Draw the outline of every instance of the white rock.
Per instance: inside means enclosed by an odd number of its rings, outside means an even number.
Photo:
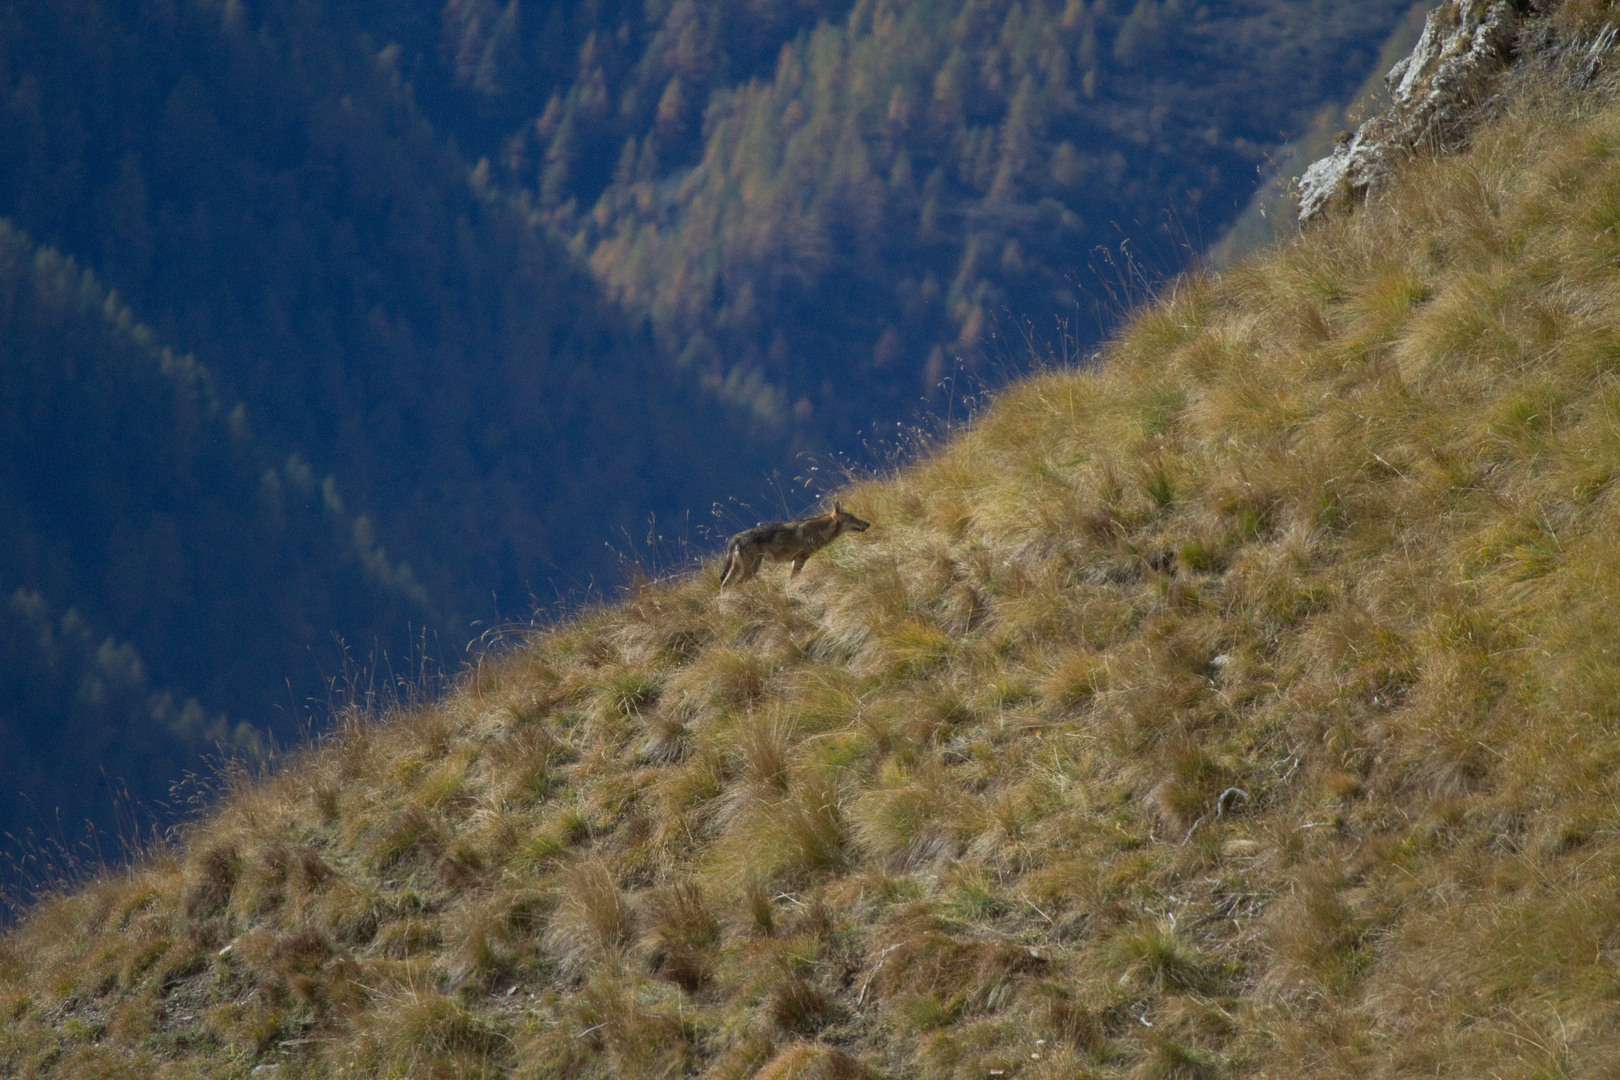
[[[1400,159],[1423,145],[1445,150],[1459,143],[1482,117],[1482,106],[1513,62],[1526,17],[1512,0],[1446,0],[1429,14],[1422,36],[1410,55],[1396,63],[1385,77],[1394,102],[1387,111],[1364,122],[1354,134],[1337,145],[1333,153],[1309,166],[1299,181],[1301,223],[1317,220],[1334,207],[1348,208],[1374,192],[1390,177]]]

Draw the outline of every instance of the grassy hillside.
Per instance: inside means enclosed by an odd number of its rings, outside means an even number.
[[[1620,830],[1617,826],[1620,550],[1620,111],[1603,89],[1520,100],[1458,156],[1417,163],[1371,207],[1216,276],[1182,281],[1133,321],[1096,372],[1051,371],[1011,387],[968,428],[896,475],[851,483],[840,497],[874,526],[819,555],[792,585],[780,569],[721,596],[713,567],[657,583],[483,659],[447,697],[363,713],[273,778],[243,778],[172,847],[33,910],[3,945],[0,1064],[16,1076],[866,1077],[1608,1076],[1620,1059]]]

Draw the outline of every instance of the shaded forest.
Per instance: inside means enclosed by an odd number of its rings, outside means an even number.
[[[573,580],[606,569],[609,561],[557,546],[553,521],[629,523],[647,507],[688,506],[678,494],[692,470],[659,463],[691,449],[698,426],[671,403],[679,385],[595,298],[593,287],[546,238],[470,188],[462,162],[411,105],[409,91],[357,46],[355,28],[307,3],[242,4],[79,3],[9,6],[1,35],[10,108],[0,115],[0,139],[22,151],[0,159],[0,205],[21,227],[100,272],[163,339],[211,364],[227,395],[249,401],[267,435],[303,452],[319,471],[337,469],[347,491],[460,621],[485,608],[462,599],[496,592],[524,605],[542,567]],[[558,450],[591,446],[558,469]]]
[[[27,802],[0,801],[0,829],[72,839],[83,816],[110,821],[119,776],[178,778],[211,745],[255,754],[264,748],[262,731],[219,712],[219,704],[282,698],[283,713],[292,712],[285,675],[308,664],[315,649],[329,671],[341,666],[330,635],[398,637],[392,627],[425,622],[424,594],[399,572],[390,582],[368,569],[386,567],[386,554],[353,545],[356,524],[326,508],[306,463],[295,457],[277,468],[254,441],[244,407],[222,403],[207,369],[154,343],[152,333],[89,272],[0,222],[0,338],[8,347],[0,378],[0,551],[0,791],[29,793]],[[179,679],[215,709],[173,688]]]
[[[1,715],[19,774],[0,776],[0,827],[53,818],[110,820],[103,775],[127,778],[138,802],[157,800],[195,752],[242,722],[287,741],[345,663],[389,655],[404,668],[417,641],[453,667],[465,643],[499,614],[527,618],[534,604],[619,579],[618,558],[604,543],[755,487],[775,456],[659,361],[645,337],[623,323],[553,241],[468,185],[466,166],[413,107],[408,90],[358,46],[359,30],[311,5],[78,3],[0,6],[0,190],[6,290],[0,301],[3,465],[0,469],[0,590],[8,599]],[[96,669],[104,642],[126,662],[112,681]],[[755,451],[711,461],[710,437]]]
[[[1273,149],[1304,132],[1319,109],[1348,101],[1413,2],[1384,0],[1352,5],[1296,0],[1196,3],[1179,0],[907,0],[546,4],[528,0],[450,0],[437,23],[389,5],[353,5],[382,41],[392,63],[409,72],[429,113],[488,163],[488,176],[558,231],[628,313],[652,319],[662,349],[720,394],[771,424],[792,428],[799,446],[854,448],[859,437],[941,403],[941,377],[1023,352],[1026,334],[1042,348],[1086,353],[1122,312],[1123,292],[1177,269],[1220,236],[1250,198]]]

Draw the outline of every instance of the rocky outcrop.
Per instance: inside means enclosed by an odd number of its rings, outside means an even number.
[[[1429,16],[1421,38],[1411,54],[1393,66],[1385,79],[1393,101],[1387,111],[1364,122],[1356,132],[1342,136],[1332,154],[1312,164],[1299,181],[1301,225],[1357,205],[1387,181],[1404,157],[1419,149],[1447,150],[1459,145],[1500,99],[1515,69],[1557,67],[1565,82],[1590,82],[1617,36],[1611,27],[1593,36],[1561,32],[1553,17],[1558,0],[1444,0]]]
[[[1350,207],[1378,188],[1403,155],[1423,145],[1443,147],[1464,138],[1499,76],[1509,67],[1525,11],[1511,0],[1446,0],[1429,15],[1423,34],[1413,52],[1393,66],[1385,78],[1394,102],[1387,111],[1364,122],[1354,134],[1340,140],[1332,154],[1312,164],[1300,179],[1300,221],[1305,224],[1339,207]]]

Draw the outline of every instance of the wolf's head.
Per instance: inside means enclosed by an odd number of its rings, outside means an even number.
[[[853,515],[842,508],[841,503],[835,502],[833,517],[837,532],[841,533],[845,531],[864,531],[869,527],[870,523]]]

